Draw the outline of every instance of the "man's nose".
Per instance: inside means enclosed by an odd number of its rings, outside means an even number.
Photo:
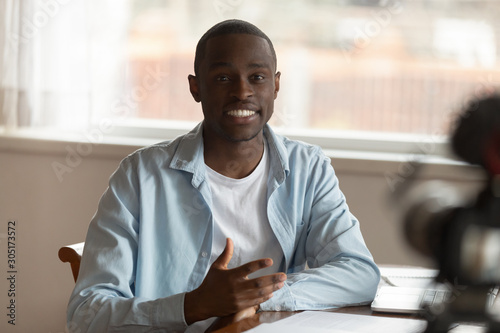
[[[232,91],[232,95],[240,100],[245,100],[253,95],[253,88],[249,81],[243,78],[238,80],[234,83]]]

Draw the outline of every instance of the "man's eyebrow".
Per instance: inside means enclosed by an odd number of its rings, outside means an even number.
[[[251,69],[265,68],[269,68],[269,64],[263,63],[252,63],[247,67]]]

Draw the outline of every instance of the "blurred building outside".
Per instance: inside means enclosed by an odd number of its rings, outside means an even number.
[[[137,86],[150,68],[160,68],[169,74],[159,87],[138,103],[131,116],[146,119],[164,119],[186,121],[200,121],[202,117],[201,106],[193,101],[188,88],[187,75],[193,73],[194,49],[197,41],[207,28],[225,18],[234,17],[245,19],[259,26],[273,40],[278,56],[278,68],[282,73],[281,91],[277,100],[272,125],[290,128],[300,128],[422,134],[446,134],[454,115],[471,99],[490,92],[500,84],[500,70],[497,47],[500,41],[500,29],[494,14],[500,12],[500,3],[493,1],[365,1],[272,1],[224,1],[227,17],[217,15],[216,2],[192,1],[137,1],[130,24],[128,66],[129,87]]]

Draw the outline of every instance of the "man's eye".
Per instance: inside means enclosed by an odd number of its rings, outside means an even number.
[[[219,76],[215,79],[218,81],[225,82],[225,81],[229,81],[229,77],[227,76]]]
[[[264,78],[264,76],[262,75],[253,75],[253,80],[260,81],[258,80],[263,80]]]

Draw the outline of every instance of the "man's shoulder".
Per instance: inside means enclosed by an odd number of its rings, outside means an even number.
[[[153,158],[160,155],[164,158],[174,153],[175,152],[175,148],[178,144],[179,137],[174,139],[167,140],[146,146],[135,151],[127,156],[126,159],[134,160],[135,159]]]
[[[186,133],[175,138],[167,140],[146,146],[137,150],[125,157],[122,163],[130,163],[135,164],[142,163],[154,163],[161,162],[162,164],[170,162],[176,153],[178,148],[181,143],[185,138],[189,138],[190,133]]]
[[[277,145],[282,147],[289,157],[305,157],[307,156],[311,158],[316,157],[322,158],[326,157],[322,150],[320,146],[308,143],[300,140],[292,139],[286,136],[274,133],[273,134],[274,138],[276,141]]]

